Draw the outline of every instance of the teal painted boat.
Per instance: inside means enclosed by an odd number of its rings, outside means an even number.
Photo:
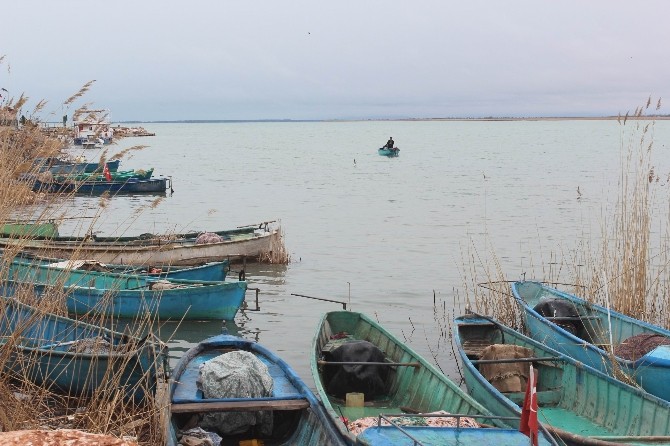
[[[49,171],[54,175],[62,175],[84,173],[102,172],[104,168],[99,162],[77,162],[62,160],[56,157],[48,157],[46,158],[38,158],[33,161],[33,168],[39,172]],[[118,171],[120,160],[107,161],[105,164],[110,173]]]
[[[378,154],[383,156],[390,157],[395,157],[399,156],[399,148],[391,148],[383,147],[378,149]]]
[[[146,170],[142,169],[136,170],[119,171],[109,172],[109,179],[103,172],[84,172],[72,174],[67,174],[53,175],[53,181],[57,183],[72,182],[102,182],[113,181],[117,182],[127,181],[131,179],[143,180],[147,180],[151,178],[154,170],[155,169],[151,168]]]
[[[4,292],[11,293],[22,287],[31,287],[40,295],[53,289],[65,295],[67,308],[71,314],[82,315],[91,313],[119,318],[141,318],[149,316],[163,320],[232,320],[243,303],[247,287],[247,281],[201,281],[165,278],[154,278],[143,275],[122,274],[60,268],[15,258],[8,265],[8,279],[4,285]]]
[[[20,180],[30,183],[33,192],[89,195],[94,196],[106,194],[112,195],[121,194],[133,194],[154,193],[165,194],[167,190],[172,190],[172,178],[161,177],[144,180],[136,178],[129,178],[116,181],[72,181],[68,180],[62,181],[47,181],[34,175],[26,174],[19,177]]]
[[[526,380],[530,362],[538,373],[537,390],[538,406],[538,421],[565,443],[587,445],[640,444],[670,445],[670,403],[610,377],[489,318],[472,315],[455,318],[454,339],[463,367],[463,374],[469,393],[497,415],[512,416],[521,414],[519,405],[524,401]]]
[[[38,222],[36,221],[18,221],[9,221],[0,223],[0,237],[23,238],[51,238],[59,236],[58,224],[53,221]]]
[[[162,278],[181,279],[201,281],[224,281],[230,268],[230,264],[228,260],[216,262],[208,262],[201,265],[191,266],[156,265],[139,266],[115,264],[104,264],[94,260],[75,260],[57,259],[39,256],[28,252],[19,252],[15,257],[21,260],[66,270],[74,270],[95,271],[103,273],[115,273],[141,275],[156,278]],[[0,248],[0,252],[3,256],[8,255]]]
[[[0,298],[0,350],[5,371],[20,379],[28,379],[37,385],[53,391],[63,392],[70,395],[89,395],[104,385],[111,391],[120,389],[126,398],[140,401],[148,390],[153,392],[156,386],[157,376],[167,370],[167,347],[153,335],[141,338],[131,336],[47,312],[18,302],[10,298]]]
[[[218,432],[223,438],[222,445],[301,445],[310,446],[314,445],[333,446],[345,445],[345,441],[336,428],[319,400],[289,365],[274,353],[258,343],[231,335],[220,335],[208,339],[187,351],[173,370],[170,389],[171,403],[171,422],[167,445],[176,446],[178,434],[185,425],[195,419],[195,425],[202,421],[202,416],[221,412],[232,413],[256,413],[260,410],[270,411],[272,417],[261,417],[258,425],[239,425],[237,433]],[[272,380],[272,391],[267,397],[254,397],[243,396],[226,398],[205,398],[197,383],[202,365],[207,361],[234,351],[248,352],[265,365]],[[223,384],[234,375],[233,369],[221,372]]]
[[[351,443],[366,445],[458,444],[459,438],[478,438],[481,444],[514,445],[527,445],[529,441],[527,437],[511,427],[510,421],[497,418],[487,409],[468,395],[433,366],[378,324],[362,313],[343,311],[325,313],[320,322],[312,344],[311,370],[319,396],[340,432]],[[478,422],[497,427],[491,428],[464,427],[458,420],[459,427],[402,426],[399,430],[396,426],[381,426],[369,427],[356,437],[349,430],[341,418],[346,418],[350,424],[366,417],[378,417],[382,414],[410,417],[418,426],[428,419],[424,414],[438,411],[445,411],[454,416],[475,418]],[[370,390],[349,392],[349,405],[346,397],[336,396],[333,391],[334,375],[341,369],[376,377],[384,375],[382,390],[372,397],[372,385],[366,385]],[[383,352],[383,362],[334,361],[336,349],[353,341],[368,341]],[[539,444],[556,444],[548,434],[542,434]],[[363,397],[363,406],[353,404],[354,396]],[[349,389],[336,389],[343,392]]]
[[[535,282],[514,282],[512,289],[515,298],[523,310],[528,331],[535,339],[543,339],[547,345],[590,366],[614,376],[628,376],[648,392],[670,401],[670,387],[666,384],[670,377],[670,331],[588,302],[575,296]],[[644,349],[638,348],[630,349],[636,342],[643,341],[646,345]],[[609,348],[610,343],[614,346],[612,353]]]

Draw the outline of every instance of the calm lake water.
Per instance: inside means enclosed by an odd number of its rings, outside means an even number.
[[[131,151],[121,162],[121,170],[155,168],[155,176],[172,176],[174,192],[156,203],[157,196],[114,196],[101,212],[99,198],[76,197],[63,203],[68,215],[88,218],[63,222],[61,234],[79,233],[91,227],[103,235],[218,230],[269,220],[279,220],[292,261],[287,265],[255,265],[246,269],[250,286],[260,287],[260,311],[240,313],[231,329],[265,344],[286,359],[310,383],[309,346],[321,315],[342,306],[292,295],[299,294],[349,302],[352,310],[368,313],[453,378],[459,379],[450,345],[440,331],[453,314],[462,312],[466,281],[486,279],[472,276],[471,265],[484,263],[495,254],[507,279],[541,278],[542,268],[555,261],[551,254],[567,256],[582,242],[597,241],[616,195],[622,147],[639,144],[630,120],[624,127],[614,121],[412,122],[320,122],[172,124],[142,124],[154,137],[124,139],[108,148],[110,155],[133,145],[147,145],[143,150]],[[161,336],[169,341],[173,363],[190,345],[221,331],[221,322],[185,322],[180,325],[166,323],[161,328]],[[660,163],[657,172],[664,176],[667,169],[670,122],[658,121],[650,131]],[[401,149],[399,158],[379,157],[377,150],[391,135]],[[99,158],[100,152],[77,149],[90,159]]]

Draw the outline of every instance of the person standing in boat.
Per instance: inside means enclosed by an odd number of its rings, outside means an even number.
[[[393,149],[394,147],[394,141],[391,136],[389,139],[386,144],[385,147],[386,148]]]

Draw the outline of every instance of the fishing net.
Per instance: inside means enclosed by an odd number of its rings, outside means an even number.
[[[664,336],[657,334],[639,334],[626,339],[620,344],[614,347],[614,354],[623,359],[635,361],[660,345],[670,345],[670,339]]]
[[[205,244],[216,243],[224,241],[223,237],[222,237],[217,234],[209,232],[204,232],[197,237],[195,243],[197,245],[201,244]]]
[[[204,398],[259,398],[271,396],[273,391],[273,380],[266,365],[250,352],[240,351],[233,351],[219,356],[202,364],[200,368],[200,373],[198,384],[202,391]],[[222,435],[228,435],[242,433],[257,425],[263,435],[268,435],[272,434],[273,424],[272,411],[259,411],[257,412],[233,412],[205,414],[200,426],[205,429],[214,429]]]

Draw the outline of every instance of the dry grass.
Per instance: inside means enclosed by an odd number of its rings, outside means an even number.
[[[92,395],[66,395],[47,384],[37,385],[27,373],[8,372],[7,366],[17,360],[16,347],[26,342],[27,324],[18,327],[11,333],[4,333],[0,341],[0,402],[0,431],[48,428],[52,429],[73,428],[95,433],[134,437],[143,445],[163,444],[165,432],[161,425],[164,402],[158,401],[148,385],[149,380],[141,380],[139,386],[146,386],[142,390],[148,396],[140,401],[133,402],[125,398],[126,392],[121,386],[125,379],[121,373],[125,366],[135,359],[132,355],[122,354],[115,356],[112,366]],[[0,125],[0,199],[0,220],[24,219],[37,222],[58,221],[68,217],[66,197],[55,194],[34,194],[28,184],[17,180],[22,173],[34,173],[31,161],[36,157],[57,156],[63,147],[63,142],[42,132],[39,126],[27,124],[19,127],[15,125]],[[66,315],[65,294],[62,288],[55,287],[39,297],[27,286],[16,290],[17,300],[33,305],[41,312],[49,312]],[[5,283],[8,278],[8,263],[29,240],[19,238],[13,246],[4,250],[0,270],[0,283]],[[131,337],[139,337],[152,330],[156,322],[150,314],[128,326],[125,333]],[[19,111],[25,104],[26,98],[22,96],[17,100],[3,103],[0,116],[7,116],[8,107]],[[101,210],[94,218],[82,221],[90,233],[97,219],[101,217],[105,200],[101,198]],[[85,93],[92,81],[65,103],[69,105]],[[109,326],[111,321],[98,318],[87,322],[100,326]],[[38,358],[23,356],[24,371]],[[41,102],[30,116],[36,115],[45,105]],[[130,341],[126,348],[131,351],[139,346]],[[0,328],[4,313],[0,310]]]
[[[594,302],[632,316],[667,328],[670,322],[670,222],[668,186],[670,182],[670,174],[661,174],[654,164],[654,121],[641,119],[651,108],[657,113],[661,106],[660,100],[655,103],[649,98],[644,105],[618,119],[621,128],[620,157],[621,170],[618,182],[618,194],[610,213],[601,221],[601,238],[592,242],[583,242],[565,251],[552,253],[537,264],[532,263],[525,268],[533,273],[528,278],[559,286],[564,290]],[[494,316],[510,326],[520,327],[519,312],[510,293],[509,281],[525,279],[521,277],[510,278],[506,275],[491,248],[487,258],[482,258],[472,246],[464,256],[464,303],[480,312]]]

